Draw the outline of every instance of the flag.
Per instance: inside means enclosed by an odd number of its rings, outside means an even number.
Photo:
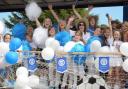
[[[99,71],[103,73],[104,73],[108,72],[110,67],[109,64],[109,59],[111,58],[107,57],[99,57]]]
[[[63,73],[67,71],[67,61],[66,57],[61,57],[63,58],[57,58],[56,63],[57,61],[56,66],[56,71],[60,73]]]

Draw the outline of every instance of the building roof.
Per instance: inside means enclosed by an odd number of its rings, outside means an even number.
[[[36,1],[42,9],[47,9],[47,7],[48,3],[52,4],[54,7],[58,9],[63,8],[71,8],[72,4],[76,4],[77,7],[87,7],[89,5],[93,5],[97,7],[98,5],[98,7],[101,6],[116,6],[120,5],[118,6],[124,5],[128,3],[128,0],[34,0],[32,1]],[[1,13],[3,10],[3,12],[10,11],[19,11],[24,10],[24,9],[26,5],[30,0],[0,0],[0,9]]]

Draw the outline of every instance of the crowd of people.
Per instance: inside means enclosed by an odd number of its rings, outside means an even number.
[[[56,26],[55,28],[52,22],[52,18],[51,20],[50,17],[45,18],[43,22],[44,23],[40,23],[38,19],[36,19],[36,23],[37,27],[41,27],[46,29],[48,37],[52,37],[55,38],[56,34],[60,32],[65,31],[69,33],[72,38],[72,41],[76,42],[80,42],[82,45],[86,45],[91,38],[92,40],[92,37],[96,37],[99,38],[102,45],[103,46],[115,46],[119,51],[120,45],[124,42],[128,42],[128,22],[126,21],[125,21],[122,23],[116,20],[112,20],[112,17],[108,15],[106,15],[106,17],[108,20],[108,27],[107,25],[103,26],[101,25],[100,27],[98,24],[98,18],[99,17],[90,15],[87,13],[85,13],[85,17],[83,17],[79,14],[75,8],[75,5],[72,6],[72,7],[74,14],[64,19],[59,18],[59,17],[55,11],[54,12],[53,7],[52,5],[48,5],[48,7],[55,19],[56,19],[58,25],[57,29]],[[34,29],[32,26],[28,26],[26,34],[26,40],[23,41],[23,44],[28,44],[27,46],[29,51],[34,50],[40,49],[41,50],[43,49],[42,46],[38,46],[34,44],[33,39],[33,35]],[[4,35],[0,34],[0,42],[3,42],[9,46],[9,43],[11,39],[11,35],[7,33],[3,36]],[[91,11],[92,8],[89,7],[88,10],[88,12]],[[22,46],[24,48],[21,48],[26,50],[26,46]],[[66,44],[60,43],[62,47],[63,46]],[[65,87],[65,84],[64,86],[61,87]],[[64,81],[66,81],[65,79]],[[52,87],[52,84],[51,85]]]

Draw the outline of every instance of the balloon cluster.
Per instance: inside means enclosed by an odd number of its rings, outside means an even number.
[[[14,88],[15,89],[27,89],[38,88],[39,84],[39,77],[35,75],[28,76],[29,72],[28,72],[27,68],[23,67],[19,67],[16,72],[16,76],[17,76],[16,82]]]
[[[22,46],[22,41],[18,38],[15,38],[11,39],[11,40],[9,44],[10,51],[6,53],[5,58],[7,63],[12,64],[16,64],[18,60],[18,53],[16,51],[19,47],[20,49],[21,44]]]

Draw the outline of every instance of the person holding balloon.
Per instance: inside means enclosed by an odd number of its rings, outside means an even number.
[[[9,50],[9,43],[11,39],[11,35],[8,33],[6,33],[3,38],[4,46],[8,47]],[[6,77],[4,83],[5,81],[5,85],[7,83],[8,85],[9,78],[10,80],[9,75],[11,71],[11,68],[9,67],[7,67],[5,68],[6,72]]]
[[[85,73],[84,70],[84,66],[83,65],[85,61],[85,58],[83,56],[77,55],[71,55],[74,56],[70,58],[72,59],[68,59],[68,60],[69,65],[68,63],[69,67],[67,68],[73,70],[74,76],[74,78],[72,74],[64,73],[62,85],[61,87],[64,88],[66,85],[68,76],[69,74],[69,88],[76,87],[77,81],[77,75],[81,77],[79,78],[82,79]],[[71,48],[69,52],[84,52],[84,46],[83,33],[81,31],[77,31],[76,30],[75,35],[73,39],[74,44],[75,43],[73,47]]]
[[[66,27],[67,27],[67,24],[65,19],[61,20],[63,19],[60,19],[53,9],[52,5],[49,4],[48,7],[55,19],[57,20],[58,24],[58,30],[59,32],[55,35],[55,39],[58,40],[61,46],[64,46],[67,42],[71,40],[71,36],[69,32]]]

